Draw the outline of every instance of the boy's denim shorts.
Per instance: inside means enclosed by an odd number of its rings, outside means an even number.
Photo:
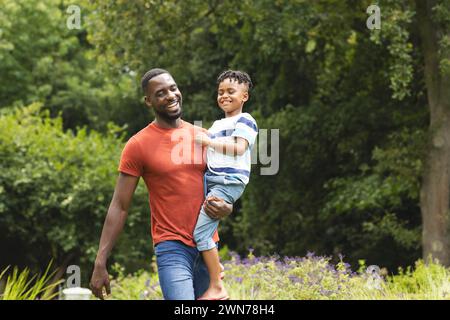
[[[205,197],[210,196],[216,196],[222,199],[228,203],[233,204],[242,194],[245,188],[245,184],[237,179],[230,178],[227,176],[215,175],[207,172],[204,177],[205,193]],[[202,205],[198,220],[194,232],[194,241],[195,239],[198,251],[205,251],[214,248],[216,245],[212,238],[214,233],[218,226],[219,220],[213,219],[206,214]]]
[[[228,203],[232,204],[238,200],[242,194],[245,188],[245,184],[241,181],[237,179],[224,175],[216,175],[209,172],[206,172],[204,176],[205,198],[208,196],[216,196],[223,199]]]

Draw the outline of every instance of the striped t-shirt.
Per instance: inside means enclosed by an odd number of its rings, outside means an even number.
[[[255,119],[248,113],[239,113],[241,114],[215,121],[212,126],[208,131],[210,138],[218,141],[231,142],[235,142],[234,137],[240,137],[246,139],[248,142],[249,146],[243,155],[239,156],[240,155],[233,156],[231,152],[227,155],[214,150],[211,146],[207,151],[207,165],[210,172],[217,175],[227,175],[233,178],[237,178],[245,184],[247,184],[249,180],[251,165],[251,150],[255,142],[258,132],[258,128]]]

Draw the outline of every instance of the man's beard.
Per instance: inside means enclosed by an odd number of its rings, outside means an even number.
[[[159,111],[154,109],[154,112],[158,114],[159,116],[160,117],[167,121],[173,121],[181,117],[182,113],[182,111],[181,106],[179,110],[177,113],[173,114],[167,114],[169,113]]]

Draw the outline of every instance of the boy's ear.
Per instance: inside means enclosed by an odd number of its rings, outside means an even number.
[[[243,98],[243,102],[244,102],[248,101],[249,97],[249,93],[247,90],[245,93],[244,91]]]

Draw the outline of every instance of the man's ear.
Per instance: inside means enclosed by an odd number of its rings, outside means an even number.
[[[144,97],[144,101],[147,106],[147,107],[151,108],[152,106],[151,102],[147,95],[145,96]]]

